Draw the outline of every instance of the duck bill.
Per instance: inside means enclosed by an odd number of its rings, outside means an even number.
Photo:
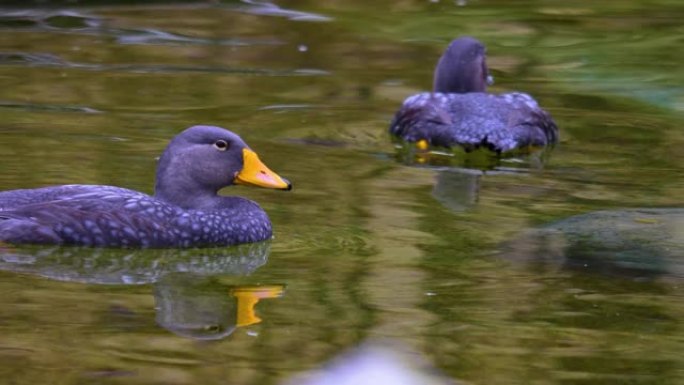
[[[285,190],[291,190],[292,187],[290,182],[273,172],[264,164],[260,160],[255,152],[247,148],[243,148],[243,168],[235,177],[234,182],[238,184],[267,188]]]

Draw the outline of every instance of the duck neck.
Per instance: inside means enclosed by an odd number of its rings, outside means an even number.
[[[433,91],[440,93],[457,93],[486,92],[486,88],[488,81],[488,71],[484,51],[484,47],[478,43],[463,44],[460,42],[453,42],[440,58],[434,72]]]
[[[157,173],[154,196],[158,199],[162,200],[170,204],[186,209],[199,209],[208,208],[214,205],[218,199],[217,193],[218,189],[213,189],[195,182],[189,175],[185,175],[182,171],[178,173],[169,173],[165,167]]]
[[[440,62],[435,72],[433,87],[433,91],[437,93],[458,93],[481,92],[486,92],[486,80],[487,75],[483,65],[479,64],[468,67],[462,63],[450,68]]]
[[[155,187],[155,198],[162,200],[170,204],[186,209],[200,209],[212,207],[218,198],[216,191],[208,191],[205,189],[196,189],[188,188],[188,186],[169,186],[158,183]]]

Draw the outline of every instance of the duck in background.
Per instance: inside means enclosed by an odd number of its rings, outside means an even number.
[[[235,184],[242,184],[290,191],[291,184],[266,167],[239,136],[223,128],[212,126],[193,126],[180,133],[168,144],[159,161],[154,196],[119,187],[96,185],[67,185],[0,192],[0,242],[15,244],[48,244],[108,247],[202,247],[223,246],[262,241],[273,237],[270,219],[257,203],[241,197],[216,195],[221,188]]]
[[[430,146],[450,148],[460,146],[468,152],[483,147],[499,154],[515,151],[528,151],[533,148],[553,146],[558,140],[558,128],[549,114],[538,106],[537,102],[529,95],[517,92],[494,95],[486,92],[486,85],[493,83],[487,67],[484,45],[472,37],[461,37],[452,41],[439,60],[435,69],[433,91],[416,94],[406,99],[390,124],[389,132],[404,141],[416,143],[419,149],[426,149]]]

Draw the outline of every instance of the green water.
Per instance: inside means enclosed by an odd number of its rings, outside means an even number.
[[[557,222],[587,212],[628,208],[681,208],[684,191],[684,49],[684,7],[677,1],[622,2],[478,1],[321,2],[292,0],[272,6],[234,2],[119,5],[114,2],[0,8],[0,190],[69,183],[111,184],[151,192],[156,159],[171,136],[197,123],[222,125],[240,134],[269,167],[295,184],[289,193],[237,187],[225,191],[256,199],[273,219],[275,240],[259,247],[205,251],[110,251],[4,248],[0,266],[0,376],[6,384],[280,384],[360,344],[378,339],[398,341],[449,377],[471,384],[670,384],[684,383],[683,222],[681,210],[665,220],[642,214],[586,225],[569,241],[553,241],[534,232],[546,225],[561,233],[578,221]],[[491,92],[518,90],[530,93],[555,117],[563,138],[542,168],[507,161],[481,175],[456,158],[437,168],[399,163],[386,131],[393,113],[406,96],[429,88],[435,60],[451,38],[464,34],[476,36],[488,46],[488,62],[497,81]],[[251,323],[238,320],[240,293],[263,290]],[[637,239],[623,242],[599,230],[639,226]]]

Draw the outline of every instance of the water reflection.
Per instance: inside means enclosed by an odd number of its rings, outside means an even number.
[[[52,11],[36,9],[7,12],[0,16],[0,27],[5,28],[20,29],[43,30],[51,30],[54,32],[81,31],[94,30],[102,26],[102,19],[97,17],[72,11],[62,10],[56,10]]]
[[[536,337],[544,340],[544,330],[553,330],[554,338],[536,346],[527,359],[552,367],[558,376],[584,378],[590,381],[610,379],[616,383],[627,383],[640,376],[648,383],[666,383],[670,378],[677,377],[676,368],[681,364],[666,340],[681,333],[679,310],[671,305],[671,299],[681,296],[681,280],[684,276],[684,209],[655,209],[633,209],[593,212],[568,218],[530,231],[502,245],[499,257],[508,262],[519,288],[513,296],[504,296],[519,305],[510,308],[510,318],[520,325],[543,324]],[[535,338],[526,334],[526,340]]]
[[[419,151],[402,146],[397,149],[395,156],[397,161],[411,167],[426,168],[436,172],[433,189],[431,193],[432,197],[446,208],[455,213],[468,211],[477,205],[481,189],[487,178],[491,184],[497,185],[491,178],[499,175],[526,176],[542,170],[549,158],[550,151],[537,152],[523,157],[515,157],[501,158],[487,151],[477,151],[473,153],[465,153],[459,149],[453,152],[429,151]]]
[[[505,244],[502,258],[511,261],[520,262],[537,270],[548,271],[568,270],[600,275],[625,277],[637,280],[653,280],[664,277],[676,278],[680,279],[684,277],[684,209],[670,208],[639,209],[608,211],[601,211],[575,216],[529,232],[514,240]]]
[[[438,172],[436,177],[436,181],[432,191],[432,196],[445,207],[456,213],[465,211],[476,205],[479,197],[480,185],[483,173],[477,170],[465,169],[449,169]]]
[[[328,22],[333,20],[333,18],[318,14],[307,12],[286,9],[272,3],[263,1],[243,0],[244,6],[237,7],[238,10],[255,15],[266,16],[284,17],[290,20],[297,21]]]
[[[483,171],[507,169],[523,170],[528,169],[536,170],[541,169],[548,163],[555,146],[550,146],[546,148],[532,151],[509,152],[505,154],[497,154],[486,149],[467,151],[459,147],[451,149],[435,148],[421,148],[417,144],[399,142],[393,138],[395,149],[395,159],[400,163],[407,165],[418,165],[441,166],[458,167]]]
[[[233,333],[236,328],[255,324],[262,321],[255,313],[255,305],[262,299],[282,297],[284,285],[256,286],[224,286],[210,279],[192,274],[169,274],[154,285],[155,300],[157,313],[156,320],[159,325],[173,332],[178,335],[195,339],[208,340],[222,339]]]
[[[381,384],[404,385],[455,385],[456,382],[448,378],[434,368],[432,364],[423,359],[420,352],[414,351],[394,340],[379,342],[369,342],[338,356],[321,369],[300,375],[289,381],[285,384],[310,385],[372,385]]]
[[[554,146],[529,153],[510,153],[503,157],[488,150],[483,149],[467,152],[458,147],[452,150],[444,149],[420,148],[416,144],[395,142],[395,150],[394,157],[397,162],[412,167],[435,169],[437,173],[431,195],[436,200],[446,208],[455,213],[465,212],[476,206],[485,176],[506,175],[527,175],[542,170],[550,159]]]
[[[272,38],[262,38],[264,39],[242,37],[238,38],[203,38],[185,35],[152,28],[127,29],[115,28],[104,25],[102,18],[91,14],[59,10],[54,11],[38,10],[26,10],[6,13],[0,16],[0,28],[8,28],[14,30],[26,30],[112,37],[119,44],[144,45],[214,45],[238,47],[261,45],[281,45],[285,42]]]
[[[252,75],[273,76],[326,76],[330,74],[326,71],[317,69],[304,69],[278,70],[263,68],[234,68],[222,66],[213,66],[191,65],[185,66],[163,65],[131,65],[127,64],[115,65],[106,65],[67,61],[56,55],[45,53],[18,52],[12,52],[0,53],[0,65],[7,65],[11,66],[22,65],[33,67],[54,67],[106,72],[110,71],[141,74],[139,73],[206,73]]]
[[[92,284],[123,285],[153,284],[156,307],[156,320],[159,325],[175,334],[194,339],[219,339],[227,337],[238,327],[247,326],[262,322],[255,312],[255,305],[262,299],[277,298],[283,295],[284,285],[225,285],[217,282],[213,277],[226,275],[241,276],[250,274],[266,263],[270,249],[269,241],[228,248],[176,250],[127,250],[59,247],[45,248],[0,246],[0,270],[32,274],[56,280]]]

